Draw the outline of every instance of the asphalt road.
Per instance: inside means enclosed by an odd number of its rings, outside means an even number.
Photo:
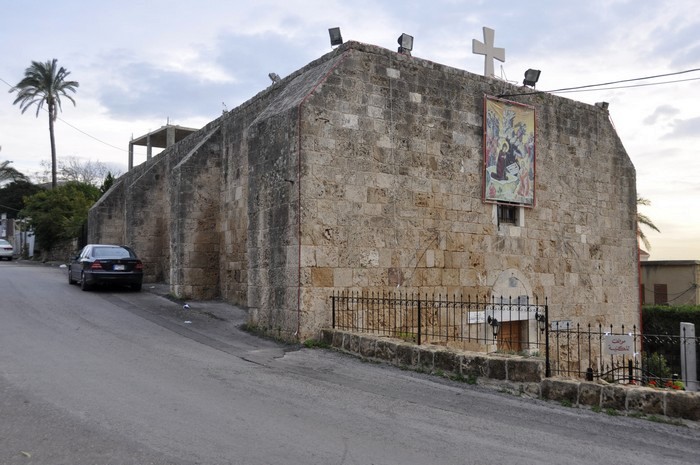
[[[700,464],[700,427],[679,426],[564,407],[362,361],[334,352],[279,345],[238,330],[245,317],[244,311],[219,302],[190,302],[190,309],[155,294],[148,284],[141,293],[113,289],[84,292],[68,284],[65,269],[0,261],[0,464],[90,465],[101,464],[445,464]]]

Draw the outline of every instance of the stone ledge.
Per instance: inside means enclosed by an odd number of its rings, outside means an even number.
[[[544,359],[453,351],[440,346],[420,346],[399,340],[334,330],[324,329],[321,333],[321,341],[335,349],[368,359],[382,361],[404,368],[456,377],[487,386],[497,386],[501,389],[516,395],[524,395],[545,400],[566,403],[574,407],[612,409],[633,414],[656,415],[693,421],[700,421],[700,392],[670,391],[643,387],[597,382],[589,382],[576,379],[544,378]]]

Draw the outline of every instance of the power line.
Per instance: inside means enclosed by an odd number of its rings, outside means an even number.
[[[696,80],[700,80],[700,78],[690,78],[688,79],[677,80],[671,81],[667,81],[655,83],[639,84],[624,86],[608,87],[596,89],[586,89],[563,91],[555,92],[557,93],[565,93],[586,92],[610,90],[639,87],[653,86],[658,85],[675,83],[692,81]]]
[[[520,93],[506,94],[499,95],[499,97],[508,97],[534,95],[542,93],[567,93],[602,90],[607,90],[610,88],[594,89],[589,89],[591,88],[637,81],[653,79],[690,73],[700,71],[700,68],[696,68],[677,72],[642,77],[602,83],[563,88],[545,91],[533,91]],[[690,78],[692,79],[677,80],[628,86],[617,87],[617,88],[636,87],[659,85],[695,80],[700,78]]]
[[[104,141],[103,141],[80,129],[71,124],[59,117],[57,117],[57,119],[77,131],[103,144],[118,150],[125,152],[127,152],[128,151],[124,149],[113,145]]]
[[[700,71],[700,68],[693,69],[676,72],[636,78],[614,81],[604,83],[596,84],[585,85],[581,86],[558,89],[547,91],[547,92],[551,93],[588,88],[593,87],[597,87],[607,85],[618,84],[627,82],[631,82],[643,80],[653,79],[683,74]]]
[[[91,138],[96,141],[115,149],[124,152],[128,151],[120,147],[115,146],[100,139],[84,131],[69,123],[65,120],[57,116],[56,119],[60,121],[75,130]],[[0,80],[13,90],[16,88],[3,79],[1,77]],[[42,107],[41,109],[46,112],[48,112],[48,110]]]

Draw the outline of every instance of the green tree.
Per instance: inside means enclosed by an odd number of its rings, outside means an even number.
[[[28,218],[29,223],[35,234],[37,240],[43,249],[50,251],[58,244],[77,238],[83,224],[87,221],[88,211],[93,204],[98,200],[101,194],[97,187],[84,183],[70,182],[54,189],[43,191],[25,199],[25,206],[19,214],[23,217]]]
[[[7,213],[8,218],[17,218],[19,211],[25,207],[24,198],[31,196],[43,190],[42,188],[26,180],[18,180],[3,186],[0,190],[0,211]]]
[[[75,106],[75,101],[69,92],[75,93],[80,83],[66,79],[71,74],[65,68],[57,66],[57,59],[42,63],[33,61],[30,67],[26,68],[24,77],[10,92],[17,91],[17,97],[12,104],[19,104],[23,113],[32,106],[36,104],[36,117],[46,103],[49,119],[49,126],[52,168],[52,188],[55,189],[57,184],[57,164],[54,127],[54,123],[61,108],[61,97],[69,99]]]
[[[25,175],[21,173],[14,168],[9,165],[13,162],[9,161],[0,162],[0,185],[7,181],[11,181],[24,180],[26,179]]]
[[[110,188],[111,188],[115,181],[115,179],[111,172],[108,172],[100,188],[100,190],[103,196]]]
[[[642,241],[647,251],[651,249],[651,245],[642,228],[642,226],[647,227],[656,231],[660,232],[657,226],[653,223],[651,219],[638,211],[637,212],[637,235],[638,239]],[[637,197],[637,206],[647,206],[651,204],[651,203],[648,199],[638,196]]]

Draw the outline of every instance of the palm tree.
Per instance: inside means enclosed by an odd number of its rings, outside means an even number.
[[[49,126],[52,162],[52,188],[56,188],[57,180],[57,166],[54,129],[54,123],[57,118],[58,111],[61,110],[61,97],[67,97],[75,106],[75,100],[67,92],[76,92],[79,82],[66,80],[70,72],[63,67],[57,68],[57,59],[43,63],[32,61],[32,65],[25,70],[25,76],[10,92],[17,91],[18,95],[13,104],[19,103],[23,113],[33,105],[37,105],[36,117],[46,102],[49,116]]]
[[[14,168],[9,166],[13,162],[9,161],[0,162],[0,184],[6,181],[12,181],[25,180],[26,178],[25,176]]]
[[[656,225],[652,222],[650,218],[643,214],[637,211],[637,235],[639,240],[641,240],[648,252],[652,248],[649,241],[642,229],[641,226],[645,226],[650,228],[658,232],[661,232]],[[648,199],[638,196],[637,197],[637,206],[647,206],[651,204],[651,203]]]

